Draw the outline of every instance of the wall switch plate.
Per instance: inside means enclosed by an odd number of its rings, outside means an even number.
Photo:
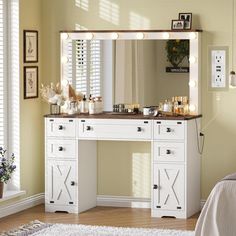
[[[209,58],[208,68],[210,72],[209,76],[209,80],[210,90],[217,90],[215,91],[223,90],[223,91],[227,90],[229,86],[228,83],[228,47],[212,46],[209,49],[208,59]]]

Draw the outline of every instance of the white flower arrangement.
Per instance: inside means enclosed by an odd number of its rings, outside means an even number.
[[[65,100],[66,100],[62,93],[62,90],[60,85],[58,82],[55,86],[52,82],[51,84],[46,86],[42,84],[41,86],[40,93],[43,100],[50,104],[54,104],[59,106],[63,106],[65,104]]]

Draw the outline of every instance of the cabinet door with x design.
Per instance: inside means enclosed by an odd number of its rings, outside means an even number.
[[[153,194],[153,199],[154,209],[167,210],[172,210],[176,211],[180,210],[184,210],[184,192],[185,194],[184,187],[185,183],[184,182],[184,165],[180,164],[154,164],[153,189],[154,187]]]
[[[48,175],[47,179],[48,183],[47,200],[49,204],[58,205],[70,206],[77,205],[76,188],[77,190],[76,169],[76,165],[75,161],[65,161],[49,160],[47,164],[47,171]]]

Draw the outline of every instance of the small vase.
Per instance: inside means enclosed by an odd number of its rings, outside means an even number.
[[[0,182],[0,200],[3,196],[3,192],[4,186],[4,182]]]

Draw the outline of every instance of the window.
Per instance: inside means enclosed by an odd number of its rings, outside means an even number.
[[[100,40],[71,40],[67,45],[68,62],[66,66],[66,77],[75,89],[80,92],[84,94],[88,98],[90,94],[94,97],[101,96],[101,92],[102,62],[102,44]]]
[[[20,186],[20,182],[19,173],[20,170],[19,165],[19,114],[20,114],[19,107],[20,90],[19,85],[19,0],[0,0],[0,146],[4,147],[7,150],[9,154],[14,153],[16,157],[16,162],[17,168],[11,183],[8,184],[7,188],[13,190],[19,190]]]

